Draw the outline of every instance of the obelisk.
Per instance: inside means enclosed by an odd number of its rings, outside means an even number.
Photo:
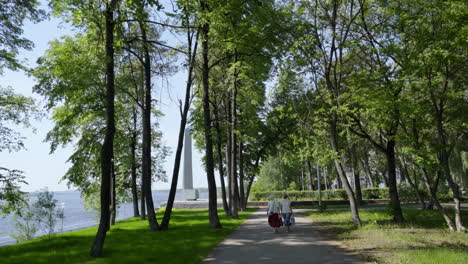
[[[198,193],[193,187],[192,161],[192,142],[190,132],[190,128],[185,128],[184,147],[184,158],[183,181],[183,194],[184,200],[196,200],[198,197]]]

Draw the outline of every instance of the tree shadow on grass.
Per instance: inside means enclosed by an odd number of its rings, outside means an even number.
[[[323,231],[329,236],[350,241],[350,246],[364,255],[373,261],[391,258],[395,256],[402,256],[406,257],[412,254],[422,254],[426,252],[434,252],[434,258],[439,258],[443,259],[443,255],[447,255],[450,258],[456,259],[463,255],[468,256],[466,249],[468,245],[467,234],[462,234],[450,232],[446,226],[444,220],[438,211],[427,211],[415,209],[403,209],[405,220],[403,223],[393,223],[391,212],[384,210],[361,211],[360,214],[363,224],[363,228],[358,230],[351,222],[351,215],[349,211],[345,211],[320,213],[308,213],[314,220],[314,225]],[[464,211],[462,216],[465,226],[468,224],[468,212]],[[453,216],[453,210],[447,210],[449,215]]]
[[[147,221],[142,221],[136,218],[129,219],[119,222],[113,226],[107,236],[102,257],[98,258],[90,258],[88,254],[96,232],[96,227],[53,236],[50,240],[44,237],[20,244],[2,247],[0,249],[0,263],[37,263],[41,264],[64,263],[140,263],[151,262],[174,263],[197,263],[206,256],[212,247],[216,245],[242,221],[229,219],[220,215],[224,228],[215,230],[209,228],[207,210],[174,210],[169,231],[155,232],[149,230]],[[245,218],[250,212],[241,214]],[[159,218],[162,212],[157,212]]]

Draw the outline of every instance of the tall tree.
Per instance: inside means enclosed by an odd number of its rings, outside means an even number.
[[[184,141],[184,137],[192,96],[192,92],[191,90],[194,77],[193,74],[196,61],[198,42],[198,36],[199,32],[198,28],[194,29],[192,27],[192,19],[190,15],[190,6],[186,5],[182,9],[181,27],[185,27],[187,38],[187,48],[186,60],[183,62],[188,65],[187,74],[187,78],[184,103],[179,105],[180,109],[181,119],[179,129],[178,141],[177,146],[170,190],[163,219],[161,225],[161,229],[165,230],[169,228],[170,219],[177,189],[178,178],[179,174],[182,151]]]
[[[328,105],[329,117],[329,143],[335,157],[334,164],[340,180],[347,194],[350,204],[353,222],[357,226],[362,226],[354,193],[346,176],[344,165],[342,161],[342,153],[343,147],[339,136],[342,132],[343,128],[340,124],[341,113],[339,111],[341,96],[344,89],[343,80],[346,75],[348,70],[346,67],[348,61],[344,59],[351,50],[345,47],[350,47],[352,40],[351,30],[355,23],[357,15],[361,7],[358,1],[341,1],[337,0],[325,1],[320,0],[315,2],[307,1],[301,1],[298,6],[300,13],[305,21],[303,25],[298,26],[297,34],[304,34],[308,37],[302,38],[297,37],[300,41],[295,43],[296,51],[303,55],[305,59],[304,63],[315,77],[315,81],[314,88],[320,90]]]
[[[26,69],[18,59],[20,49],[30,50],[34,47],[34,43],[22,36],[24,23],[29,20],[35,23],[39,22],[45,18],[45,11],[39,8],[39,1],[23,1],[14,0],[10,1],[3,1],[0,10],[0,77],[2,76],[5,69],[15,70],[22,69]],[[0,152],[5,150],[12,151],[18,151],[24,147],[21,134],[12,129],[8,124],[29,126],[30,117],[36,114],[37,110],[34,102],[32,99],[16,93],[11,87],[6,87],[0,86]],[[0,205],[0,214],[6,214],[16,211],[18,214],[25,203],[19,184],[26,184],[25,177],[22,171],[0,167],[0,200],[6,201]]]
[[[202,55],[202,74],[203,106],[204,127],[205,133],[205,145],[206,167],[209,195],[209,219],[211,228],[222,228],[217,211],[217,195],[214,171],[213,146],[211,128],[212,130],[211,118],[209,88],[209,41],[210,21],[208,15],[211,8],[209,4],[208,0],[202,0],[200,3],[201,12],[204,16],[200,28],[201,33]]]
[[[106,4],[105,11],[105,41],[106,65],[106,69],[105,73],[106,77],[106,129],[104,141],[101,151],[101,215],[97,234],[90,251],[90,255],[96,257],[102,254],[104,243],[108,229],[110,214],[109,210],[110,202],[110,183],[112,171],[111,171],[113,155],[113,143],[115,130],[114,109],[115,88],[114,55],[114,37],[115,23],[114,12],[117,7],[118,1],[116,0],[110,0],[110,2]]]

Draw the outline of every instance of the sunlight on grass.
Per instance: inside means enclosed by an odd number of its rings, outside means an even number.
[[[391,221],[392,217],[388,210],[375,210],[359,211],[364,226],[359,229],[355,228],[351,221],[351,213],[347,210],[340,210],[320,212],[311,212],[307,213],[313,220],[315,225],[334,237],[340,240],[347,246],[359,253],[366,260],[389,264],[427,264],[431,263],[458,264],[468,259],[468,234],[463,234],[451,232],[447,229],[441,216],[435,211],[426,211],[415,209],[404,209],[405,223],[396,224]],[[468,212],[463,211],[464,224],[468,225]]]
[[[223,228],[214,230],[209,228],[208,213],[206,209],[182,209],[174,210],[170,226],[170,230],[158,232],[149,231],[147,221],[141,221],[137,218],[128,219],[117,223],[108,233],[105,244],[103,257],[97,258],[92,258],[88,256],[89,249],[96,233],[96,227],[55,235],[49,240],[45,237],[38,238],[30,241],[8,246],[0,247],[0,263],[42,263],[46,264],[61,263],[144,263],[148,262],[167,263],[198,263],[208,254],[211,249],[222,241],[224,237],[238,227],[253,211],[252,209],[245,212],[239,212],[239,219],[233,219],[224,216],[223,212],[219,210],[219,214]],[[156,214],[160,219],[164,213],[161,211]]]

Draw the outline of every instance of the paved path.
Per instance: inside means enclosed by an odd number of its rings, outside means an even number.
[[[310,218],[302,216],[296,213],[295,217],[296,223],[289,234],[282,229],[278,234],[273,233],[271,228],[268,225],[265,209],[261,209],[255,213],[248,219],[236,230],[227,237],[220,245],[216,247],[202,263],[233,264],[255,264],[259,263],[280,264],[287,264],[304,263],[313,264],[317,263],[324,264],[344,263],[361,264],[366,263],[361,261],[350,252],[345,249],[341,248],[337,242],[330,241],[321,236],[319,232],[312,227]]]

